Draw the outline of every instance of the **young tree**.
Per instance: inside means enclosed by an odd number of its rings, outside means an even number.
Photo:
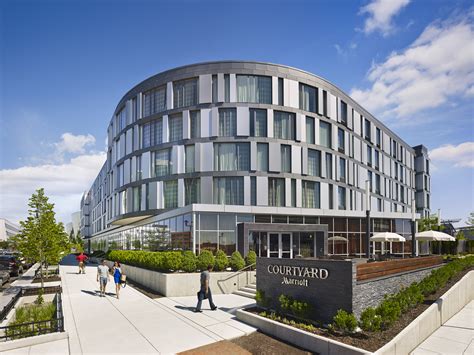
[[[48,198],[44,193],[44,189],[40,188],[30,197],[28,205],[29,209],[28,211],[29,215],[26,220],[20,222],[21,228],[20,233],[13,237],[15,247],[23,254],[25,258],[31,261],[40,263],[40,270],[41,286],[43,289],[44,283],[43,269],[45,265],[58,263],[61,259],[70,249],[70,241],[62,223],[57,223],[55,217],[54,204],[48,202]]]
[[[418,222],[418,231],[420,232],[432,230],[435,231],[441,231],[445,228],[444,227],[443,225],[438,226],[438,216],[436,215],[431,215],[431,216],[423,218],[421,218]]]

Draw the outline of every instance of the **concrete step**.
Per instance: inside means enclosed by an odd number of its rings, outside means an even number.
[[[253,294],[254,295],[256,295],[256,289],[252,288],[251,288],[247,286],[248,287],[244,287],[238,290]]]
[[[240,290],[238,290],[234,292],[234,294],[245,297],[252,299],[255,299],[255,294],[247,292]]]
[[[253,288],[252,289],[256,290],[256,284],[249,284],[245,287],[249,288]]]

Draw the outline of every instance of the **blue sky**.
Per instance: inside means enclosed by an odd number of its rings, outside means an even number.
[[[313,1],[95,1],[57,0],[13,1],[5,0],[1,3],[0,174],[0,216],[16,221],[25,217],[27,199],[36,187],[43,186],[56,204],[60,219],[68,223],[70,213],[78,210],[81,192],[88,188],[104,160],[106,127],[118,101],[129,89],[149,76],[170,68],[196,62],[226,59],[267,61],[301,68],[327,79],[352,96],[411,145],[424,144],[432,151],[432,209],[441,208],[443,218],[465,218],[473,210],[474,154],[474,42],[473,9],[468,1],[413,0]]]

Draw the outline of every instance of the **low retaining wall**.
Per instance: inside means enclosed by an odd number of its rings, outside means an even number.
[[[353,287],[352,310],[357,317],[368,307],[377,307],[384,298],[385,295],[391,294],[395,294],[400,291],[403,287],[409,287],[413,282],[418,282],[429,275],[432,271],[441,266],[439,265],[433,267],[401,273],[364,281],[354,282]]]
[[[122,264],[122,271],[127,275],[127,279],[131,279],[133,281],[167,297],[190,296],[195,296],[200,286],[200,273],[172,273],[168,274],[141,268],[129,265]],[[210,279],[210,287],[213,294],[229,294],[251,283],[256,283],[256,271],[245,271],[227,280],[226,279],[236,273],[232,272],[212,272]],[[113,265],[113,262],[108,262],[109,267]]]
[[[350,355],[354,354],[372,354],[371,352],[345,344],[302,330],[260,316],[243,310],[237,310],[237,319],[257,328],[263,332],[287,342],[294,344],[305,349],[322,355],[329,354],[346,354]]]
[[[407,354],[412,351],[442,325],[463,308],[468,303],[474,299],[474,271],[470,271],[457,283],[404,329],[388,343],[377,351],[376,354],[385,355],[396,355]]]
[[[0,343],[0,353],[16,349],[37,345],[51,342],[68,338],[68,332],[67,331],[63,332],[60,332],[41,335],[31,337],[8,341]]]

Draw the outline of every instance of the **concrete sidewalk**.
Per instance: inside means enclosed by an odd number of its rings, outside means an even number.
[[[212,312],[203,307],[204,312],[196,314],[189,309],[196,301],[195,297],[187,297],[176,299],[163,298],[156,300],[151,299],[129,286],[121,289],[120,300],[115,299],[115,286],[112,278],[107,287],[108,296],[104,298],[98,297],[98,286],[95,267],[88,267],[85,275],[78,275],[76,266],[61,266],[61,272],[63,291],[63,305],[65,317],[65,327],[69,334],[69,344],[70,354],[137,354],[160,353],[175,353],[209,344],[220,340],[234,338],[256,330],[238,321],[229,313],[234,305],[241,306],[253,303],[250,299],[233,295],[216,295],[215,302],[221,309]]]
[[[432,334],[411,353],[413,355],[431,355],[435,354],[452,355],[474,355],[474,300],[469,303],[460,311],[456,314]]]

